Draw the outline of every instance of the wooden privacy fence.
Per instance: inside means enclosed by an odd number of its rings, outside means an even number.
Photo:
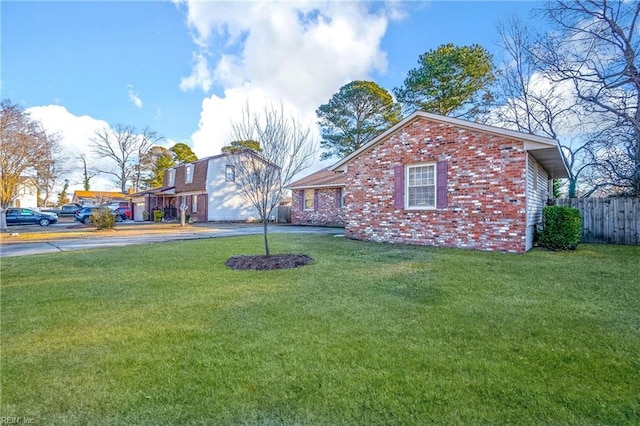
[[[291,206],[284,206],[280,205],[277,209],[277,222],[282,223],[290,223],[291,221]]]
[[[630,245],[640,245],[640,198],[572,198],[570,199],[556,199],[556,205],[573,207],[579,210],[583,221],[583,229],[581,241],[587,243],[606,243]]]

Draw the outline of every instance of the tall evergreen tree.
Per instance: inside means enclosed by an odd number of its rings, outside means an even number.
[[[327,159],[335,156],[342,157],[355,151],[376,137],[401,119],[401,113],[399,105],[395,103],[390,93],[372,81],[353,81],[341,87],[326,104],[322,105],[316,110],[322,135],[320,146],[326,151],[321,154],[321,159]]]
[[[409,71],[402,87],[394,89],[394,93],[406,112],[421,110],[438,114],[473,119],[479,118],[483,115],[491,100],[490,86],[494,80],[492,55],[482,47],[476,44],[469,46],[456,46],[452,44],[444,44],[419,56],[419,67]]]

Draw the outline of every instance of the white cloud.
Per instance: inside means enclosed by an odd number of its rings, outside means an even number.
[[[301,115],[291,103],[284,100],[279,100],[274,102],[270,94],[263,89],[248,84],[244,86],[226,90],[223,97],[213,96],[203,99],[199,128],[192,136],[194,147],[200,157],[219,154],[222,147],[229,144],[233,139],[232,125],[240,120],[242,111],[248,105],[252,114],[255,113],[260,114],[265,107],[272,106],[279,107],[281,102],[287,116],[294,116],[301,124],[313,126],[315,119],[314,115]],[[317,131],[313,135],[317,140]]]
[[[212,84],[212,78],[206,57],[202,54],[193,54],[193,64],[192,74],[188,77],[182,78],[180,82],[180,89],[184,91],[199,88],[206,92],[208,92]]]
[[[128,96],[131,103],[139,109],[143,107],[143,102],[139,96],[139,95],[134,89],[133,85],[130,84],[126,86],[128,90]]]
[[[56,105],[30,107],[26,110],[34,120],[38,120],[49,134],[58,134],[65,161],[64,168],[69,171],[61,179],[69,179],[69,187],[70,191],[83,189],[83,168],[78,156],[82,154],[86,155],[89,166],[100,167],[108,167],[110,163],[105,159],[95,159],[91,152],[90,143],[97,130],[108,127],[108,123],[85,115],[77,116],[69,112],[65,107]],[[119,190],[107,176],[97,176],[91,180],[91,190]]]
[[[380,46],[389,21],[403,17],[399,4],[395,3],[380,8],[380,3],[323,1],[319,2],[292,1],[280,2],[253,1],[249,2],[207,2],[188,0],[181,3],[186,7],[187,24],[194,33],[194,41],[199,48],[192,75],[180,81],[183,89],[200,87],[204,90],[215,87],[217,93],[203,99],[199,128],[192,136],[194,151],[201,157],[220,153],[221,147],[230,142],[230,123],[238,120],[244,105],[248,102],[253,110],[259,111],[266,105],[283,103],[288,112],[297,116],[304,122],[315,124],[315,109],[327,101],[343,85],[355,79],[367,79],[374,71],[385,72],[387,59]],[[217,58],[211,71],[206,63],[206,55]]]

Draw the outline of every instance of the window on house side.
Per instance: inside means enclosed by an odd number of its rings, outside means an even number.
[[[235,180],[235,170],[234,166],[230,165],[226,165],[225,172],[225,180],[228,182],[234,182]]]
[[[191,210],[193,213],[197,212],[198,205],[197,200],[198,199],[197,195],[193,195],[195,196],[192,196],[192,206]]]
[[[174,185],[175,177],[175,169],[172,169],[168,170],[168,184],[169,186],[173,186]]]
[[[406,193],[407,208],[412,209],[427,209],[436,207],[436,169],[435,164],[422,165],[407,166]]]
[[[193,178],[193,175],[192,170],[193,166],[191,165],[186,165],[185,168],[185,183],[191,183]]]
[[[314,190],[304,190],[304,209],[305,211],[314,210],[314,199],[315,197]]]

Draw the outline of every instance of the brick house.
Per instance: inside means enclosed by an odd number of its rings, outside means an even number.
[[[531,248],[536,227],[541,221],[542,210],[552,193],[552,180],[568,177],[567,167],[556,140],[423,112],[415,112],[363,147],[336,163],[330,170],[345,173],[345,235],[350,238],[382,242],[454,247],[521,253]]]
[[[208,157],[189,163],[181,164],[165,170],[163,187],[140,192],[132,195],[132,201],[134,205],[134,220],[142,221],[146,218],[152,219],[154,210],[162,210],[166,219],[179,219],[181,205],[186,208],[186,212],[192,222],[223,221],[247,221],[258,220],[258,215],[254,207],[243,198],[235,181],[235,169],[229,157],[237,154],[231,153],[224,153],[219,155]]]
[[[292,224],[340,225],[344,225],[345,221],[344,212],[344,195],[345,177],[344,173],[335,172],[325,168],[295,182],[290,185],[292,192],[292,205],[291,220]]]

